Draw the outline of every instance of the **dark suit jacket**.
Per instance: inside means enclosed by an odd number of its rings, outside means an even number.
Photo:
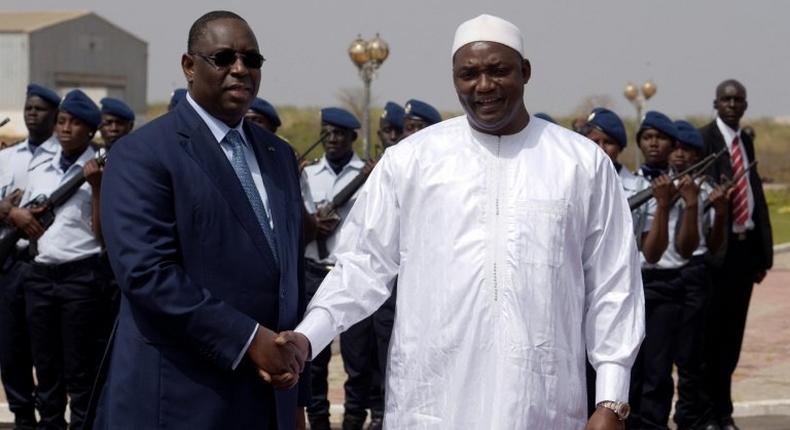
[[[753,215],[755,226],[753,234],[754,239],[750,241],[752,245],[752,261],[748,262],[751,270],[755,273],[772,268],[773,259],[773,242],[768,210],[760,176],[756,165],[749,172],[749,180],[755,204]],[[704,138],[706,154],[716,153],[727,146],[715,120],[699,130]],[[734,177],[729,152],[725,152],[711,167],[708,172],[713,181],[720,182],[722,175],[728,178]],[[755,151],[753,142],[748,135],[741,133],[740,138],[750,163],[755,160]],[[737,239],[728,225],[727,241],[728,245]],[[732,220],[732,213],[728,219]]]
[[[253,364],[245,357],[234,371],[231,365],[245,347],[257,322],[275,331],[294,328],[304,312],[301,236],[301,197],[293,152],[282,140],[260,128],[245,124],[245,133],[254,150],[268,196],[280,258],[277,265],[252,208],[233,169],[210,131],[188,102],[114,144],[102,182],[102,227],[111,264],[123,294],[117,330],[114,338],[107,379],[99,400],[95,428],[118,429],[178,428],[191,430],[228,428],[293,429],[298,397],[309,398],[309,374],[303,374],[299,387],[286,391],[275,391],[258,377]]]

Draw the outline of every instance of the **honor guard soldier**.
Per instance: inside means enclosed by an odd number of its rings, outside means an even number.
[[[688,263],[680,269],[682,282],[685,291],[674,361],[677,367],[678,379],[677,387],[678,397],[675,407],[674,421],[679,429],[703,429],[709,422],[710,401],[704,390],[704,335],[705,313],[709,300],[711,283],[710,278],[710,270],[706,261],[721,248],[726,232],[726,220],[728,208],[728,200],[723,188],[714,185],[708,176],[700,176],[697,181],[700,187],[699,202],[699,244]],[[694,126],[684,120],[674,121],[678,132],[678,145],[671,153],[669,160],[671,169],[675,172],[684,171],[701,160],[704,149],[704,143],[701,135]]]
[[[658,227],[666,226],[666,249],[658,261],[651,261],[644,249],[642,271],[645,294],[645,317],[646,335],[632,372],[631,391],[632,405],[631,428],[667,428],[674,390],[672,370],[685,296],[681,270],[688,262],[699,243],[699,188],[689,174],[677,180],[676,187],[682,198],[676,199],[674,193],[658,197],[653,223],[660,223]],[[637,140],[645,158],[645,164],[640,167],[639,174],[648,178],[664,177],[670,172],[669,155],[677,146],[678,132],[676,126],[666,115],[651,110],[645,116],[637,133]]]
[[[273,105],[261,98],[256,98],[246,114],[245,119],[262,127],[266,130],[276,135],[277,130],[281,125],[281,121],[277,112]]]
[[[328,134],[322,145],[326,153],[318,162],[304,168],[307,177],[313,200],[318,208],[317,215],[317,239],[307,244],[305,255],[305,284],[308,300],[314,295],[324,278],[334,265],[335,259],[332,253],[337,237],[336,230],[342,227],[343,222],[353,204],[353,198],[341,207],[328,209],[336,195],[352,182],[365,169],[365,162],[354,153],[352,146],[357,137],[357,130],[361,125],[355,116],[342,108],[330,107],[321,110],[321,132]],[[370,348],[368,342],[358,351],[353,327],[341,337],[341,348],[348,377],[346,384],[346,406],[344,419],[350,422],[361,419],[360,425],[365,422],[368,392],[357,392],[354,388],[356,384],[367,387],[367,381],[359,381],[355,359],[359,354],[367,360]],[[329,429],[329,402],[327,398],[328,364],[331,358],[331,347],[327,347],[311,362],[312,382],[312,397],[307,410],[311,429]],[[362,330],[364,322],[358,325]]]
[[[33,365],[30,349],[30,341],[25,312],[23,282],[29,272],[31,256],[25,241],[17,244],[17,250],[8,259],[0,270],[0,373],[9,407],[15,418],[15,426],[19,429],[36,429],[34,397]],[[24,111],[25,124],[28,130],[28,138],[12,147],[0,151],[0,197],[6,201],[6,210],[0,219],[5,224],[19,228],[29,236],[41,233],[41,227],[30,213],[17,207],[22,194],[29,186],[31,171],[41,165],[50,163],[59,147],[58,141],[53,134],[60,98],[54,91],[36,84],[30,84],[27,89]]]
[[[424,128],[442,121],[440,113],[432,106],[420,100],[412,99],[405,104],[404,109],[405,113],[403,121],[403,139]]]
[[[135,115],[132,109],[121,100],[113,98],[105,97],[100,101],[101,105],[102,122],[99,128],[100,133],[107,150],[111,149],[112,144],[122,137],[130,133],[134,127]]]
[[[713,105],[717,112],[716,119],[700,129],[705,145],[706,154],[716,153],[726,148],[725,152],[709,170],[709,174],[715,181],[726,180],[733,181],[729,219],[727,229],[726,248],[713,271],[713,286],[708,315],[708,327],[716,327],[706,338],[705,349],[706,390],[713,403],[712,415],[716,423],[723,429],[729,430],[738,429],[732,418],[731,378],[738,362],[745,327],[747,312],[754,284],[762,281],[773,262],[773,240],[768,210],[760,176],[756,167],[748,168],[756,159],[753,139],[740,128],[740,121],[748,106],[746,89],[740,82],[731,79],[724,81],[717,86]]]
[[[64,417],[67,401],[71,412],[69,428],[82,428],[106,330],[104,322],[103,282],[99,268],[99,256],[102,249],[99,216],[99,195],[102,172],[90,142],[101,123],[101,114],[98,107],[81,90],[73,90],[66,95],[60,106],[55,129],[60,148],[52,160],[37,166],[31,173],[27,200],[39,196],[49,196],[76,177],[82,176],[86,179],[61,206],[47,209],[54,211],[54,221],[46,230],[35,236],[37,252],[24,287],[33,358],[38,382],[36,392],[42,428],[66,429]]]
[[[172,111],[180,102],[186,99],[187,90],[184,88],[178,88],[173,91],[168,106],[168,111]]]
[[[395,145],[402,139],[404,131],[403,127],[404,113],[404,108],[396,103],[390,101],[386,104],[379,121],[379,127],[377,134],[383,150]]]

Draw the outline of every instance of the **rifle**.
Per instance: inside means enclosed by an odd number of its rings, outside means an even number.
[[[325,132],[322,132],[319,137],[319,139],[300,155],[297,160],[297,165],[301,166],[301,163],[305,160],[307,155],[319,145],[328,137],[329,133]]]
[[[726,152],[726,148],[724,148],[717,153],[710,154],[698,162],[683,171],[672,176],[669,180],[674,181],[698,169],[700,172],[704,172],[713,162]],[[638,192],[627,199],[631,211],[639,208],[653,198],[653,188],[652,186]]]
[[[333,212],[347,203],[366,181],[369,175],[361,172],[355,177],[342,189],[337,193],[329,203],[321,208],[322,211],[328,214]],[[325,258],[329,255],[326,243],[326,239],[316,239],[319,258],[323,260]]]
[[[730,179],[725,180],[721,185],[723,191],[727,192],[731,188],[744,176],[749,172],[749,170],[757,164],[757,160],[750,163],[744,170]],[[713,204],[709,197],[705,202],[703,208],[703,213],[707,212],[711,209]]]
[[[84,174],[80,173],[71,178],[59,187],[48,197],[43,194],[37,196],[22,207],[29,209],[38,208],[46,208],[35,217],[45,230],[54,222],[55,217],[54,210],[70,199],[78,190],[86,180]],[[4,265],[6,260],[11,256],[16,248],[17,242],[23,238],[23,231],[14,227],[7,227],[0,230],[0,266]],[[96,160],[100,165],[104,165],[106,158],[106,152],[101,152],[97,154]]]

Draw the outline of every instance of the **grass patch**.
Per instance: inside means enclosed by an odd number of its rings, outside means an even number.
[[[769,208],[774,244],[786,243],[790,242],[790,189],[785,188],[783,189],[774,189],[766,190],[766,197]]]

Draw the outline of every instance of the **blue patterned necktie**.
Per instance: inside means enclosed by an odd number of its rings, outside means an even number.
[[[240,181],[246,195],[254,211],[268,243],[272,251],[275,261],[279,264],[275,235],[271,226],[261,197],[256,187],[245,156],[243,148],[244,143],[240,134],[236,129],[231,129],[227,134],[223,140],[231,146],[232,152],[231,164]]]

